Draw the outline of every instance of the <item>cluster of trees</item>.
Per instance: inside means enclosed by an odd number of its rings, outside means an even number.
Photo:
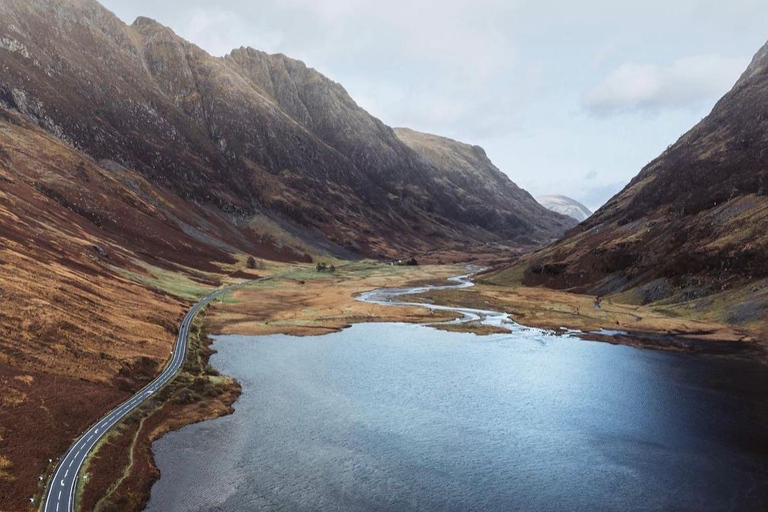
[[[328,272],[333,273],[337,270],[333,264],[329,265],[325,263],[318,262],[316,266],[317,273],[318,272]]]

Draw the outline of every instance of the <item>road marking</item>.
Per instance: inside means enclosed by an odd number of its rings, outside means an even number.
[[[78,480],[77,476],[76,475],[74,481],[73,479],[73,484],[71,488],[68,503],[67,508],[69,512],[74,512],[74,508],[73,507],[72,502],[76,487],[77,480]]]

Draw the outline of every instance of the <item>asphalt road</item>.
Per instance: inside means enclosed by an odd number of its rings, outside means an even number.
[[[75,512],[78,473],[89,453],[98,442],[110,429],[154,394],[173,378],[182,366],[187,348],[189,328],[200,309],[219,296],[241,287],[248,283],[241,284],[218,290],[206,296],[193,306],[183,319],[170,361],[160,375],[131,398],[117,407],[90,428],[74,443],[60,460],[48,485],[42,512]]]

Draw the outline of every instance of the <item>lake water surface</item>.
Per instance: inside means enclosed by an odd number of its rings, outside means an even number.
[[[445,332],[421,325],[389,324],[359,324],[341,332],[317,337],[216,337],[212,364],[223,373],[237,378],[244,388],[233,415],[187,427],[154,443],[154,451],[163,476],[152,490],[149,512],[199,511],[235,512],[252,511],[677,511],[768,510],[768,376],[763,366],[724,357],[679,355],[585,341],[520,328],[511,334],[484,336]]]

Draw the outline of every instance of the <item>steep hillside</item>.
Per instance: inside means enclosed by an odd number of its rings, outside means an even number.
[[[113,162],[97,162],[45,132],[15,112],[0,109],[0,389],[0,510],[26,510],[50,458],[57,458],[86,426],[156,373],[165,362],[180,318],[189,303],[179,298],[220,283],[230,273],[243,266],[232,247],[237,246],[276,259],[302,259],[302,255],[258,239],[248,230],[239,231],[217,212],[195,206],[155,186],[136,173]]]
[[[504,240],[543,241],[563,234],[563,218],[536,210],[537,223],[530,223],[527,196],[502,175],[482,178],[502,181],[507,194],[497,193],[479,200],[474,194],[475,177],[487,174],[486,167],[471,170],[462,183],[443,180],[440,170],[410,149],[392,130],[359,107],[340,86],[298,61],[241,47],[222,59],[213,57],[152,20],[140,17],[129,27],[93,0],[8,0],[0,3],[0,99],[59,137],[96,158],[116,161],[184,198],[212,206],[244,221],[255,215],[271,215],[289,230],[304,230],[354,252],[370,255],[393,255],[452,245]]]
[[[417,154],[430,166],[437,170],[433,179],[443,189],[450,190],[457,203],[456,207],[461,210],[460,216],[466,218],[482,218],[483,225],[499,231],[510,231],[517,239],[524,240],[529,237],[529,243],[540,243],[540,237],[554,226],[559,231],[564,231],[575,224],[572,220],[562,215],[553,215],[534,200],[532,196],[512,182],[492,163],[481,146],[473,146],[435,135],[427,134],[404,128],[399,128],[395,130],[396,136]],[[499,205],[512,204],[515,214]]]
[[[582,222],[593,214],[586,206],[575,200],[566,196],[560,195],[537,196],[536,200],[546,208],[551,210],[573,218],[578,222]]]
[[[720,100],[709,115],[649,165],[620,192],[590,218],[569,232],[565,239],[527,258],[523,264],[498,273],[490,279],[502,283],[523,276],[524,283],[598,294],[624,292],[624,296],[643,303],[663,301],[673,304],[688,301],[699,311],[713,310],[725,320],[743,323],[764,321],[768,304],[768,150],[768,51],[768,45],[760,50],[747,70],[729,93]]]

